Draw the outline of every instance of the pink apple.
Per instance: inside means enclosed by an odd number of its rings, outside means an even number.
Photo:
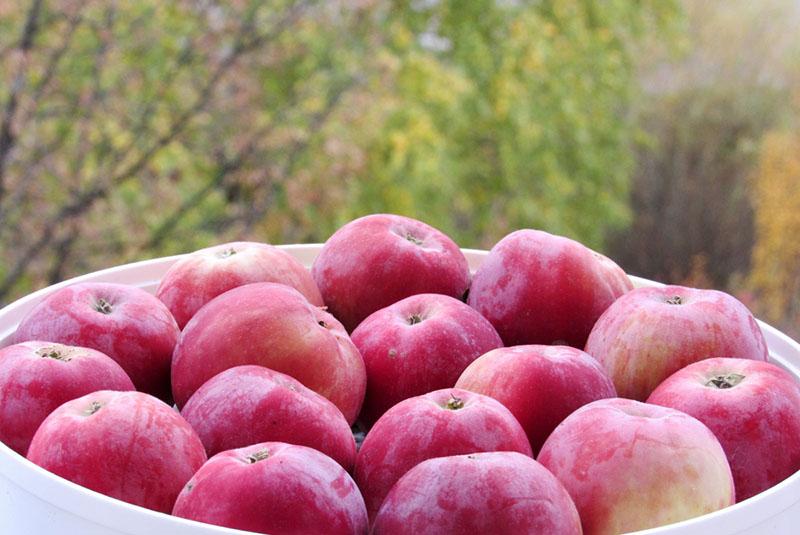
[[[134,385],[119,364],[103,353],[87,348],[69,346],[48,342],[31,341],[0,348],[0,440],[21,455],[25,455],[34,433],[45,418],[62,403],[99,390],[112,390],[129,391],[134,390]]]
[[[579,409],[565,419],[553,432],[542,447],[538,460],[562,482],[577,506],[585,535],[625,533],[665,525],[718,510],[734,503],[734,489],[732,475],[722,447],[709,429],[695,418],[675,410],[621,398],[614,398],[595,401]]]
[[[235,366],[249,364],[259,365],[290,375],[307,387],[324,396],[336,405],[350,424],[354,423],[362,404],[366,387],[366,373],[362,357],[339,322],[330,314],[311,304],[296,290],[283,284],[269,283],[253,283],[230,290],[210,301],[186,325],[175,348],[172,364],[172,387],[176,404],[181,408],[201,385],[222,371]]]
[[[360,419],[370,424],[391,407],[404,399],[454,385],[460,374],[470,362],[487,351],[502,346],[502,342],[491,324],[472,308],[457,299],[439,294],[419,294],[404,299],[370,315],[352,332],[352,340],[363,356],[366,365],[368,380],[365,400]]]
[[[596,323],[588,339],[585,351],[596,358],[607,370],[620,396],[644,401],[657,385],[673,373],[691,363],[710,357],[734,357],[766,361],[768,353],[765,339],[750,311],[740,302],[730,295],[719,291],[688,288],[679,286],[640,288],[630,291],[614,303]]]
[[[263,442],[284,442],[312,447],[326,454],[338,462],[347,470],[352,469],[356,454],[356,444],[348,423],[338,408],[325,398],[309,389],[290,376],[260,366],[246,365],[227,369],[204,383],[192,396],[180,412],[199,435],[209,456],[227,450]]]
[[[373,214],[349,222],[334,233],[324,245],[312,267],[312,274],[331,313],[351,332],[366,316],[409,296],[422,293],[438,293],[461,299],[469,286],[469,271],[467,261],[455,243],[440,231],[422,222],[403,216],[387,214]]]
[[[505,237],[493,247],[475,274],[469,294],[468,303],[488,319],[495,327],[506,345],[539,344],[558,344],[582,348],[596,320],[615,299],[633,287],[623,271],[610,260],[573,240],[536,230],[525,229],[513,232]]]
[[[15,342],[38,340],[91,348],[106,354],[119,363],[139,390],[166,400],[169,398],[170,364],[173,349],[178,338],[179,328],[166,306],[151,294],[134,286],[110,283],[87,282],[67,286],[47,296],[24,317],[15,334]]]
[[[363,535],[367,533],[367,517],[363,500],[353,480],[340,465],[315,449],[277,442],[265,442],[239,449],[224,451],[209,459],[186,485],[177,500],[172,515],[226,527],[276,535],[303,535],[315,533],[330,535]]]
[[[176,411],[155,397],[139,392],[98,391],[64,403],[48,416],[34,435],[27,456],[30,461],[68,480],[103,494],[134,504],[162,512],[170,512],[182,487],[206,460],[204,448],[198,436]]]
[[[373,518],[392,486],[409,470],[424,460],[436,457],[491,451],[516,451],[531,457],[532,453],[524,431],[508,410],[493,398],[457,389],[449,388],[404,400],[387,411],[368,433],[356,458],[355,478],[364,497],[370,517]]]
[[[726,453],[734,478],[737,502],[746,499],[775,485],[800,469],[800,385],[791,374],[771,363],[746,359],[724,358],[712,358],[691,364],[672,375],[659,385],[648,398],[648,402],[680,410],[700,420],[716,435]]]
[[[501,533],[506,534],[538,534],[581,535],[581,523],[575,506],[565,488],[551,473],[530,457],[514,452],[486,452],[429,459],[412,468],[393,486],[376,517],[372,531],[373,535],[441,535]]]
[[[245,284],[259,282],[272,282],[286,284],[298,290],[312,305],[323,306],[322,297],[309,271],[289,253],[271,245],[255,242],[231,242],[199,250],[176,261],[161,279],[156,296],[165,303],[174,316],[180,328],[184,327],[191,317],[207,302],[226,291]]]
[[[525,345],[492,350],[471,363],[457,381],[456,387],[486,395],[499,401],[510,410],[525,430],[534,452],[538,452],[545,440],[561,421],[581,406],[599,399],[616,397],[614,386],[602,367],[594,358],[580,350],[567,346]]]

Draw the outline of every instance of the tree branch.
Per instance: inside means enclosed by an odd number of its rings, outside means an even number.
[[[43,0],[33,0],[24,25],[18,48],[22,55],[20,67],[13,81],[0,124],[0,202],[4,198],[6,188],[4,178],[8,157],[15,143],[14,122],[18,106],[19,95],[22,89],[26,72],[28,54],[33,46],[34,39],[39,29],[39,20],[41,15]]]

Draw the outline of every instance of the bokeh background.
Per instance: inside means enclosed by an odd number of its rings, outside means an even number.
[[[447,232],[463,247],[487,248],[515,228],[538,228],[575,238],[615,258],[628,272],[664,281],[729,290],[759,315],[797,337],[800,333],[800,4],[797,0],[414,0],[232,1],[198,0],[0,0],[0,304],[70,276],[125,262],[188,251],[227,240],[248,239],[275,243],[322,242],[345,221],[372,212],[394,212],[419,218]]]

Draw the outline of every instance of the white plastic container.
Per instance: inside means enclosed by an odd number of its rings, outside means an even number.
[[[38,467],[0,443],[0,535],[230,535],[247,533],[173,517],[116,500],[69,482]],[[649,535],[671,535],[800,534],[800,471],[776,486],[743,502],[714,513],[672,525],[640,532]],[[7,345],[20,320],[37,303],[54,290],[76,282],[97,281],[132,284],[154,293],[160,278],[178,257],[165,257],[111,268],[72,279],[28,295],[0,310],[0,347]],[[759,322],[768,344],[772,361],[784,367],[800,379],[800,344],[768,325]],[[290,245],[282,247],[309,267],[320,249],[320,245]],[[471,267],[475,269],[485,257],[486,251],[464,250]],[[636,285],[653,285],[657,283],[633,278]]]

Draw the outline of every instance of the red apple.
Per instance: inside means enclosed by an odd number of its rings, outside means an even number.
[[[195,392],[180,412],[198,434],[210,456],[222,451],[264,442],[284,442],[311,447],[324,453],[338,462],[347,470],[352,469],[356,454],[356,444],[348,423],[338,408],[325,398],[309,389],[290,376],[260,366],[246,365],[228,369],[210,379]]]
[[[551,473],[530,457],[514,452],[486,452],[429,459],[412,468],[393,486],[376,517],[372,531],[373,535],[441,535],[501,533],[506,534],[538,534],[581,535],[581,523],[575,506],[565,488]]]
[[[166,513],[170,512],[177,497],[183,486],[207,459],[199,437],[176,411],[155,397],[139,392],[98,391],[62,404],[46,418],[33,437],[27,456],[30,461],[68,480],[98,492],[130,503]]]
[[[404,299],[370,315],[352,332],[352,340],[364,358],[368,378],[366,395],[360,418],[369,425],[391,407],[404,399],[446,387],[452,387],[460,374],[470,362],[487,351],[502,346],[502,342],[491,324],[476,311],[457,299],[439,294],[419,294]]]
[[[619,396],[643,401],[668,376],[691,363],[710,357],[734,357],[766,361],[768,354],[766,341],[750,311],[731,295],[719,291],[688,288],[679,286],[639,288],[627,293],[613,304],[597,322],[588,339],[585,351],[596,358],[606,369],[615,385]]]
[[[23,318],[14,335],[14,342],[38,340],[91,348],[110,356],[124,369],[138,390],[152,394],[162,399],[169,399],[170,385],[170,364],[172,353],[180,331],[173,317],[164,304],[152,295],[134,286],[110,283],[87,282],[70,285],[55,291],[40,302]]]
[[[176,404],[181,408],[201,385],[222,371],[235,366],[249,364],[260,365],[292,376],[304,385],[332,401],[351,425],[359,413],[366,387],[366,373],[362,357],[339,322],[322,308],[313,306],[296,290],[285,285],[273,283],[253,283],[230,290],[210,301],[186,325],[175,348],[172,364],[172,387]]]
[[[467,261],[455,243],[440,231],[422,222],[403,216],[387,214],[373,214],[349,222],[334,233],[324,245],[312,267],[312,274],[331,313],[351,332],[366,316],[409,296],[422,293],[438,293],[461,299],[469,286],[469,271]]]
[[[612,261],[573,240],[536,230],[525,229],[513,232],[505,237],[493,247],[475,274],[469,294],[468,303],[488,319],[495,327],[506,345],[539,344],[558,344],[582,348],[595,322],[612,302],[632,287],[630,280]]]
[[[670,407],[689,414],[704,423],[717,437],[726,453],[734,478],[737,502],[746,499],[775,485],[800,469],[800,385],[791,374],[771,363],[744,359],[726,358],[714,358],[693,363],[670,376],[654,390],[647,401],[654,404]]]
[[[285,284],[297,289],[312,305],[323,306],[322,297],[309,271],[289,253],[271,245],[255,242],[231,242],[199,250],[176,261],[161,279],[156,296],[165,303],[182,329],[192,316],[207,302],[226,291],[245,284],[259,282],[272,282]]]
[[[25,455],[34,433],[45,418],[62,403],[99,390],[112,390],[129,391],[134,390],[134,385],[119,364],[103,353],[87,348],[69,346],[48,342],[31,341],[0,348],[0,440],[21,455]]]
[[[561,421],[581,406],[599,399],[616,397],[614,386],[602,367],[594,358],[578,349],[567,346],[526,345],[492,350],[471,363],[457,381],[456,387],[486,395],[499,401],[510,410],[525,430],[534,452],[538,452],[545,440]]]
[[[668,524],[718,510],[734,503],[734,489],[732,475],[722,447],[709,429],[695,418],[675,410],[621,398],[614,398],[595,401],[579,409],[564,420],[553,432],[542,447],[538,460],[562,482],[577,506],[585,535],[626,533]]]
[[[315,449],[277,442],[266,442],[239,449],[224,451],[209,459],[186,485],[175,503],[173,515],[226,527],[276,535],[303,535],[315,533],[330,535],[365,535],[368,527],[364,502],[353,480],[340,465]]]
[[[491,451],[516,451],[531,457],[532,453],[524,431],[509,411],[494,399],[471,392],[450,388],[407,399],[392,407],[379,419],[368,433],[356,458],[355,478],[364,497],[369,515],[372,519],[392,486],[409,470],[424,460],[436,457]]]

